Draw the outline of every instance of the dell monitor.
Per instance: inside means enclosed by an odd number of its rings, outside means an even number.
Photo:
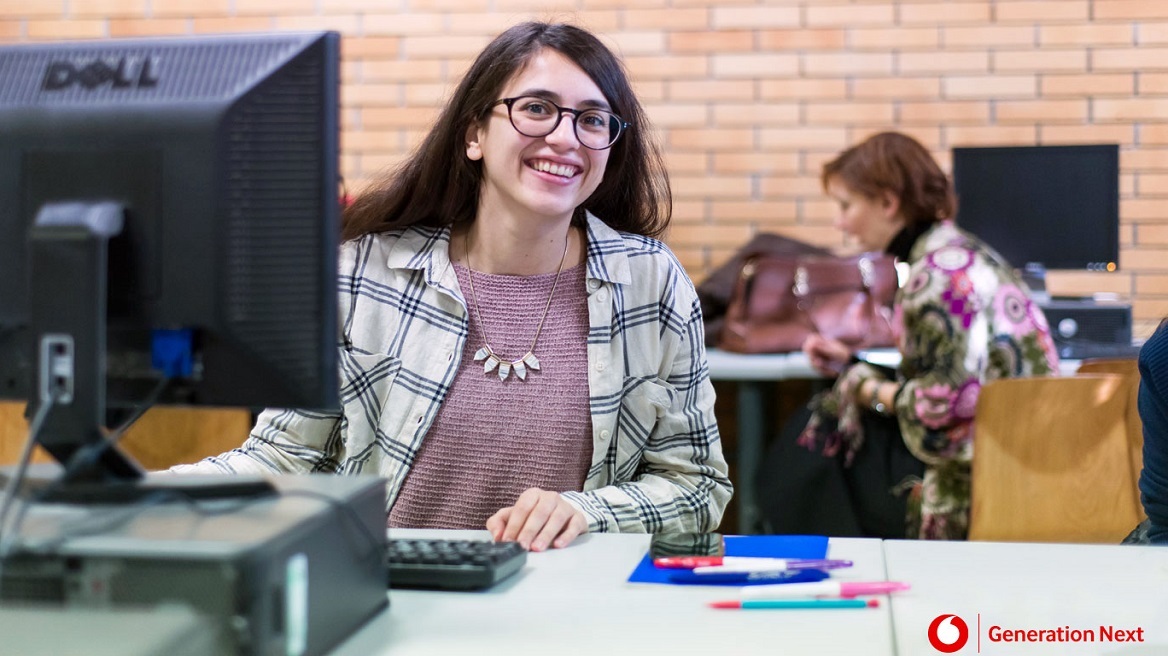
[[[105,484],[140,479],[141,467],[104,441],[107,409],[135,407],[157,393],[159,402],[198,405],[339,408],[336,362],[336,254],[339,216],[338,129],[339,34],[320,32],[57,43],[0,47],[0,244],[0,398],[28,400],[32,406],[55,399],[37,441],[76,478]],[[80,453],[95,461],[76,467]]]
[[[991,244],[1012,266],[1023,271],[1032,291],[1045,295],[1045,271],[1057,269],[1116,271],[1119,257],[1119,148],[1113,145],[1087,145],[1003,147],[959,147],[953,149],[953,177],[958,200],[957,224]]]

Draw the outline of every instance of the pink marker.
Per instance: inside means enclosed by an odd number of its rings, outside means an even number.
[[[902,582],[852,582],[832,580],[814,582],[745,586],[740,593],[740,599],[779,599],[803,597],[828,597],[851,598],[862,596],[886,594],[910,589],[910,585]]]

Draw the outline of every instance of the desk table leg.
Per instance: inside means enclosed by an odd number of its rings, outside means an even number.
[[[740,534],[753,534],[760,530],[761,515],[756,496],[756,480],[758,468],[763,456],[768,415],[765,397],[772,384],[766,381],[739,381],[737,402],[738,486],[735,495],[738,500]]]

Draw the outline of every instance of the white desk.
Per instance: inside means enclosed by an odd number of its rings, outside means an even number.
[[[978,637],[982,654],[1024,656],[1082,654],[1086,655],[1147,656],[1168,654],[1168,548],[1160,547],[952,542],[884,541],[888,579],[911,582],[912,590],[892,597],[895,637],[900,655],[935,654],[926,637],[929,624],[940,614],[958,614],[969,626],[969,643],[959,654],[976,654]],[[991,626],[1013,629],[1094,629],[1098,638],[1099,625],[1144,629],[1145,643],[1019,643],[991,642],[988,633]]]
[[[567,549],[530,554],[522,571],[491,589],[480,593],[390,590],[390,606],[334,652],[339,656],[417,656],[554,654],[558,655],[657,654],[863,654],[867,656],[893,655],[891,616],[887,603],[876,609],[842,610],[716,610],[706,607],[708,601],[737,598],[737,587],[627,584],[628,576],[646,552],[650,536],[637,534],[594,534],[581,537]],[[829,553],[831,557],[852,559],[856,565],[837,578],[882,580],[885,572],[880,540],[831,539]],[[393,536],[486,537],[486,532],[397,530]]]
[[[761,515],[756,497],[757,468],[762,459],[769,433],[777,431],[779,427],[771,425],[769,409],[773,404],[773,399],[768,398],[769,383],[793,379],[823,379],[822,375],[812,368],[806,355],[801,352],[769,354],[739,354],[712,348],[706,351],[711,380],[737,381],[737,486],[735,492],[738,508],[738,532],[744,534],[761,532]],[[874,363],[894,368],[899,365],[899,353],[892,349],[873,351],[868,359]],[[1060,361],[1060,375],[1073,375],[1080,363],[1077,359]]]

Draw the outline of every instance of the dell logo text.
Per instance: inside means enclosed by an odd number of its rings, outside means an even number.
[[[158,84],[157,63],[153,58],[141,58],[124,56],[114,60],[96,59],[86,63],[76,63],[68,61],[55,61],[50,63],[46,69],[41,88],[46,91],[56,91],[78,86],[90,91],[106,84],[114,89],[130,89],[153,88]]]

